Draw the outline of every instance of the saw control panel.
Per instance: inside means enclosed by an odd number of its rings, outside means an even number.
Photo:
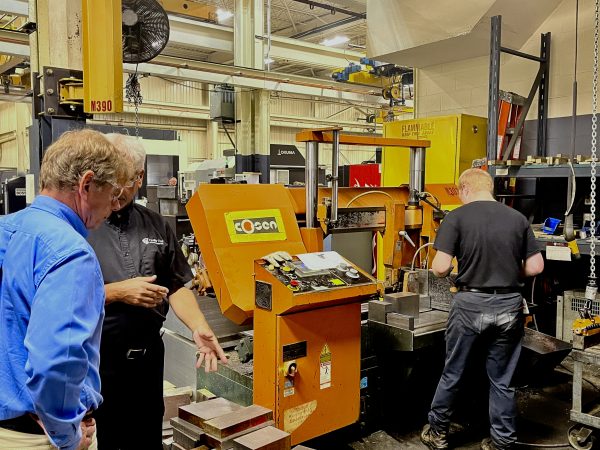
[[[278,267],[268,263],[263,264],[263,267],[282,283],[288,287],[288,289],[295,293],[305,293],[313,291],[320,291],[324,290],[368,283],[372,283],[372,280],[366,276],[356,267],[350,263],[341,263],[334,268],[328,269],[310,269],[301,260],[295,259],[291,261],[287,261]]]

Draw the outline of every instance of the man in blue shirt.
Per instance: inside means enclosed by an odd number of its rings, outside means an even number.
[[[40,172],[40,194],[28,208],[0,220],[0,448],[46,448],[75,449],[95,447],[95,422],[85,416],[100,405],[99,348],[105,296],[102,276],[96,256],[86,240],[87,230],[97,228],[113,211],[120,208],[118,199],[127,180],[132,178],[130,159],[114,147],[99,133],[89,129],[65,133],[45,153]]]

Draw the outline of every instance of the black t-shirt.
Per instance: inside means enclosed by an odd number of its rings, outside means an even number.
[[[442,222],[433,247],[458,259],[458,276],[455,284],[474,288],[520,288],[520,274],[523,263],[527,258],[540,251],[531,228],[526,218],[519,212],[501,203],[493,201],[475,201],[462,206],[448,214]]]
[[[160,215],[140,205],[133,203],[120,211],[114,212],[104,224],[97,230],[90,232],[88,240],[95,251],[100,264],[105,284],[116,282],[141,276],[157,276],[155,283],[168,288],[170,295],[185,286],[193,277],[191,270],[171,228]],[[168,306],[166,302],[153,309],[130,305],[120,302],[114,302],[106,306],[103,330],[103,339],[108,337],[125,339],[130,342],[149,336],[156,336],[168,311]]]

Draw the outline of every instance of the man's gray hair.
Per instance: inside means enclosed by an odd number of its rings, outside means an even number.
[[[116,133],[109,133],[104,135],[109,142],[122,151],[127,152],[133,161],[135,171],[144,170],[146,158],[146,153],[140,141],[136,138],[132,136]]]

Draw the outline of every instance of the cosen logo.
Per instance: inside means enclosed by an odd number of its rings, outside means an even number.
[[[281,211],[277,209],[265,209],[263,210],[257,210],[235,211],[225,213],[225,220],[230,238],[232,243],[244,243],[274,241],[285,240],[287,237]]]
[[[234,220],[234,226],[236,233],[241,234],[268,233],[275,233],[279,232],[279,228],[277,223],[275,217],[264,217],[266,218],[244,219],[238,220]]]

